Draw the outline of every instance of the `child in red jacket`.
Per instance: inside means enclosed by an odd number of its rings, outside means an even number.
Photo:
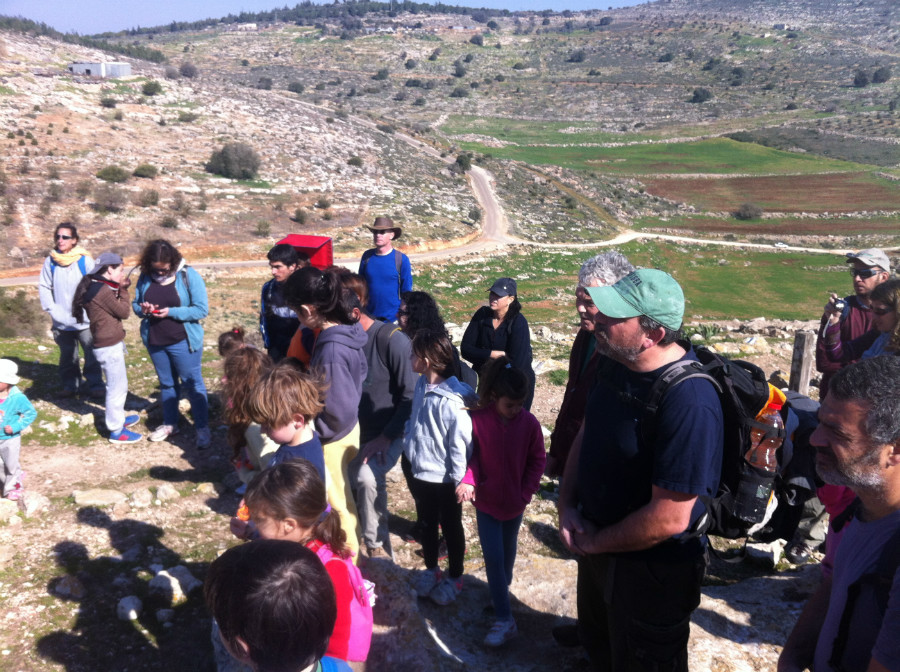
[[[473,428],[473,454],[466,474],[457,490],[459,501],[472,500],[477,511],[477,524],[496,620],[483,642],[488,646],[500,646],[518,634],[511,611],[509,592],[516,554],[518,533],[526,506],[537,491],[546,461],[542,431],[538,420],[522,407],[530,386],[524,373],[512,366],[506,356],[492,360],[482,372],[479,388],[480,407],[471,413]]]

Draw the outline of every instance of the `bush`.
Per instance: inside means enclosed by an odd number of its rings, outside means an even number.
[[[470,154],[459,154],[456,159],[456,165],[462,172],[466,172],[471,169],[472,163]]]
[[[426,104],[426,99],[423,97],[419,97],[414,100],[413,105],[416,106],[425,106]]]
[[[468,217],[472,222],[477,224],[481,220],[482,214],[481,210],[477,207],[471,207],[468,213]]]
[[[411,78],[405,81],[405,86],[411,88],[418,88],[422,86],[422,81],[417,78]]]
[[[460,86],[453,89],[453,91],[449,94],[451,98],[465,98],[470,95],[469,90],[464,87]]]
[[[144,83],[142,87],[142,94],[146,96],[154,96],[159,94],[163,92],[163,88],[161,84],[155,80],[151,80]]]
[[[409,70],[416,68],[418,64],[416,60],[415,60],[411,58],[405,62],[405,68]]]
[[[190,123],[197,120],[199,118],[199,114],[191,112],[180,111],[178,115],[177,121],[181,123]]]
[[[109,166],[105,167],[96,173],[96,177],[107,182],[116,183],[121,183],[126,181],[131,174],[125,169],[121,167],[113,165]]]
[[[667,52],[658,57],[658,62],[662,63],[666,63],[674,61],[674,54],[671,52]]]
[[[151,190],[143,190],[136,195],[136,204],[141,207],[152,207],[158,205],[160,197],[158,191],[150,189]]]
[[[122,121],[124,118],[124,114],[122,110],[116,110],[116,111],[113,116],[113,119],[117,121]],[[36,145],[36,142],[31,143]]]
[[[168,229],[174,229],[178,228],[178,222],[177,218],[171,215],[165,215],[160,221],[160,227]]]
[[[105,108],[115,108],[117,104],[117,99],[110,97],[103,97],[100,101],[101,106]]]
[[[228,143],[221,149],[214,152],[205,166],[205,171],[234,179],[251,179],[256,176],[260,166],[260,158],[252,147],[244,143]]]
[[[512,69],[517,70],[523,70],[527,67],[521,62],[516,62],[512,67]]]
[[[271,90],[273,86],[273,80],[268,77],[263,77],[258,80],[256,87],[257,89],[266,90]]]
[[[872,82],[877,84],[884,83],[890,80],[892,73],[891,68],[887,66],[882,66],[875,70],[872,76]]]
[[[246,67],[250,65],[250,63],[248,59],[242,59],[241,62],[241,66]]]
[[[798,105],[794,102],[790,102],[785,106],[785,110],[794,110],[798,109]]]
[[[354,155],[347,160],[347,164],[354,167],[362,167],[363,163],[362,159],[358,156]]]
[[[396,130],[394,126],[390,124],[379,123],[375,126],[378,130],[388,134],[393,134]]]
[[[254,232],[256,236],[265,237],[269,235],[271,230],[270,222],[263,220],[259,220],[256,225]]]
[[[454,69],[453,76],[459,78],[466,76],[467,70],[461,62],[457,61],[454,65]]]
[[[174,66],[170,65],[165,67],[165,77],[168,79],[178,79],[180,75],[179,70]]]
[[[758,205],[751,203],[743,203],[733,214],[735,218],[741,220],[746,220],[757,219],[761,217],[763,213],[763,209]]]
[[[389,79],[389,70],[386,68],[382,68],[377,71],[375,75],[371,78],[376,81],[383,81]]]
[[[303,93],[305,87],[301,82],[297,81],[293,81],[288,84],[287,90],[293,93],[299,94]]]
[[[441,48],[438,47],[433,50],[432,53],[428,56],[428,60],[431,61],[436,61],[441,54],[442,52]]]
[[[331,207],[331,203],[326,197],[321,197],[315,202],[314,207],[325,210]]]
[[[694,89],[692,96],[689,102],[694,103],[703,103],[713,98],[712,94],[707,88],[699,87]]]
[[[294,213],[293,220],[299,224],[303,225],[307,222],[308,216],[307,212],[301,208],[297,208]]]
[[[180,65],[179,71],[181,75],[186,78],[192,78],[196,77],[199,73],[198,69],[193,63],[189,62],[185,62]]]
[[[11,290],[0,286],[0,338],[12,338],[24,336],[33,336],[40,332],[44,325],[44,317],[39,301],[23,289]]]
[[[586,53],[582,48],[571,53],[567,59],[568,62],[575,63],[580,63],[586,61]]]
[[[855,72],[853,82],[853,86],[857,88],[863,88],[867,86],[870,82],[868,74],[864,70],[860,69]]]
[[[484,46],[484,39],[482,34],[476,34],[471,37],[469,41],[472,44],[478,46]]]
[[[94,205],[97,210],[104,213],[109,212],[119,212],[128,204],[128,197],[126,192],[113,184],[102,184],[94,192]]]
[[[155,178],[158,173],[158,169],[153,165],[144,163],[137,166],[132,173],[133,176],[141,178]]]
[[[84,200],[90,196],[93,190],[93,182],[90,180],[81,180],[76,184],[75,191],[76,195],[80,200]]]

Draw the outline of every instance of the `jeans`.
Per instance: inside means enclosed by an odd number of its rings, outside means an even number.
[[[82,384],[80,360],[78,347],[79,343],[84,353],[84,367],[83,371],[89,390],[102,390],[104,385],[100,366],[95,357],[92,345],[92,338],[90,329],[75,330],[62,330],[53,328],[52,333],[60,351],[59,364],[59,373],[63,390],[70,392],[78,392]]]
[[[357,509],[362,531],[362,536],[365,546],[369,548],[383,547],[388,554],[392,555],[388,526],[389,517],[386,484],[386,475],[398,461],[403,448],[402,437],[394,440],[385,454],[383,463],[374,457],[364,464],[358,455],[350,465],[351,481],[355,486]]]
[[[177,426],[179,417],[178,404],[181,383],[186,386],[191,407],[191,412],[196,430],[208,427],[208,410],[207,391],[202,376],[201,363],[202,353],[200,349],[190,353],[188,341],[185,339],[174,344],[165,346],[147,346],[158,377],[160,388],[160,397],[163,413],[163,425]]]
[[[125,415],[124,408],[128,391],[128,384],[125,360],[125,348],[124,341],[111,346],[94,349],[94,353],[107,379],[105,403],[105,420],[107,428],[113,435],[124,428]]]
[[[513,568],[516,556],[518,532],[523,518],[521,514],[514,519],[502,521],[488,514],[476,509],[477,527],[482,548],[490,594],[494,608],[496,620],[509,620],[512,616],[509,595],[509,587],[513,578]]]
[[[462,506],[457,502],[454,483],[432,483],[413,477],[411,483],[414,496],[418,502],[423,527],[422,536],[422,550],[426,568],[432,569],[438,566],[439,537],[438,526],[442,529],[448,550],[449,576],[454,579],[461,577],[464,569],[465,537],[462,521]]]
[[[647,560],[601,554],[581,556],[578,561],[577,596],[579,634],[594,668],[606,672],[688,672],[687,648],[689,639],[691,614],[700,603],[700,588],[706,565],[706,555],[668,560]]]

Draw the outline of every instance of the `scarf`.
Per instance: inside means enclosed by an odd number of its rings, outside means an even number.
[[[82,256],[86,256],[88,254],[86,250],[79,245],[77,245],[66,253],[62,253],[56,250],[53,250],[49,253],[52,259],[58,266],[66,267],[78,261]]]

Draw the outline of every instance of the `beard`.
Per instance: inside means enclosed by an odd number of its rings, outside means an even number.
[[[833,485],[846,486],[852,489],[878,489],[884,486],[884,478],[880,468],[880,451],[874,450],[850,461],[841,463],[832,455],[823,454],[821,450],[817,450],[816,464],[816,470],[819,476],[827,483]]]
[[[632,346],[621,344],[615,344],[610,342],[606,333],[602,328],[595,326],[594,334],[597,344],[597,350],[602,354],[607,356],[616,361],[627,364],[635,362],[641,352],[640,345]]]

